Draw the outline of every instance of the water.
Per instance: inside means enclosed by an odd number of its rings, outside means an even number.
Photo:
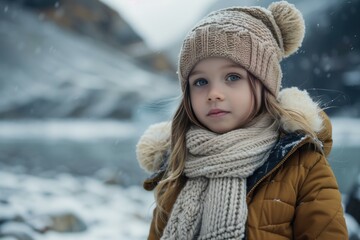
[[[356,146],[350,147],[334,147],[328,159],[334,173],[337,179],[341,193],[348,193],[353,185],[357,179],[357,177],[360,173],[360,162],[358,156],[360,156],[360,147],[354,147]]]
[[[53,136],[45,133],[46,123],[43,123],[43,129],[37,129],[42,135],[34,135],[34,124],[27,122],[18,123],[13,125],[14,129],[8,129],[13,134],[10,136],[6,135],[4,131],[0,131],[0,163],[6,166],[23,166],[27,172],[37,175],[50,175],[54,172],[65,172],[81,176],[96,176],[103,172],[107,172],[111,175],[116,175],[116,180],[123,186],[140,185],[147,175],[139,166],[136,157],[135,149],[137,141],[148,123],[144,122],[139,125],[135,122],[125,125],[129,134],[124,133],[123,123],[105,122],[98,121],[87,125],[88,131],[84,130],[85,136],[70,137],[71,124],[58,124],[58,134],[53,133]],[[360,146],[338,145],[334,146],[328,160],[338,181],[341,192],[347,193],[350,189],[360,171],[360,162],[356,156],[360,156]],[[113,131],[105,135],[106,130],[108,125]],[[22,136],[16,129],[23,129]],[[4,123],[0,124],[0,130],[4,128]],[[27,132],[21,125],[26,125]],[[79,121],[72,124],[79,124]],[[66,138],[66,133],[70,136]],[[64,136],[60,135],[64,132]]]

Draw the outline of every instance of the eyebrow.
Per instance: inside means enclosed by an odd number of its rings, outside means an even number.
[[[225,66],[221,67],[221,69],[232,68],[238,68],[243,71],[247,71],[245,69],[240,66],[236,64],[226,64],[228,65],[223,65]],[[193,71],[189,74],[189,78],[193,75],[200,74],[204,72],[198,70],[197,71]]]
[[[189,78],[193,75],[199,74],[203,72],[200,71],[192,71],[191,73],[190,71]]]
[[[236,64],[226,64],[228,65],[224,65],[222,68],[222,69],[227,68],[233,68],[234,67],[244,69],[242,67]]]

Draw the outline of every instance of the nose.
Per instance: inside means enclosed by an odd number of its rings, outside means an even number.
[[[208,95],[208,101],[220,101],[224,100],[224,96],[225,97],[223,92],[220,87],[216,86],[212,86],[214,87],[211,87],[209,92]]]

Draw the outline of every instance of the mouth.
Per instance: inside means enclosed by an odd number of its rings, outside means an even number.
[[[207,116],[214,117],[218,117],[223,116],[231,112],[220,109],[212,109],[208,112]]]

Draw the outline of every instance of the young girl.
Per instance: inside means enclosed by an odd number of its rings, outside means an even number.
[[[332,145],[330,121],[327,117],[310,98],[307,92],[292,88],[280,90],[282,75],[279,61],[295,52],[301,45],[304,35],[304,22],[301,14],[292,4],[283,1],[273,3],[266,9],[259,7],[233,7],[212,12],[197,24],[186,36],[180,53],[178,73],[183,93],[182,100],[171,123],[161,123],[150,127],[141,138],[137,146],[138,159],[142,167],[154,174],[143,183],[146,190],[155,189],[156,205],[148,239],[291,239],[317,239],[336,240],[348,238],[341,203],[341,198],[335,178],[326,159]]]

